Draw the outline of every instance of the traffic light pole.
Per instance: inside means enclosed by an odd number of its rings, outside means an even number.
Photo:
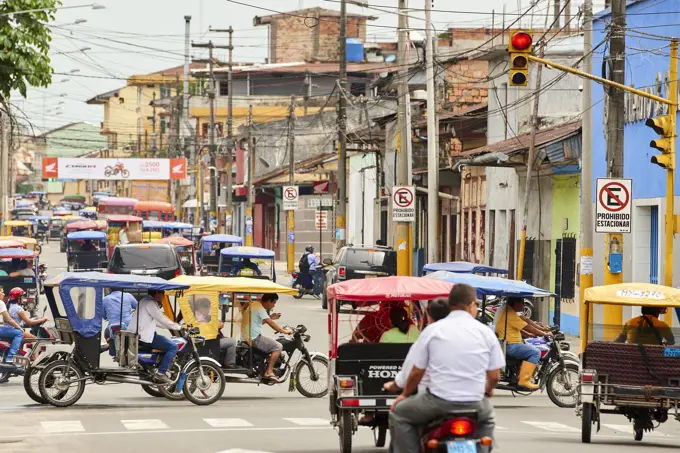
[[[671,41],[670,50],[670,65],[669,96],[671,103],[669,109],[670,129],[672,136],[669,145],[670,150],[671,164],[667,169],[666,205],[665,226],[665,263],[664,284],[669,287],[673,287],[673,237],[675,232],[674,197],[674,172],[676,160],[675,159],[675,143],[677,136],[677,121],[676,121],[678,98],[678,88],[677,84],[678,72],[678,40],[675,39]],[[672,320],[672,311],[666,320],[667,321]]]

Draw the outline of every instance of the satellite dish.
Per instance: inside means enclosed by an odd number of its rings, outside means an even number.
[[[382,78],[387,78],[389,74],[388,72],[382,72],[378,75]]]

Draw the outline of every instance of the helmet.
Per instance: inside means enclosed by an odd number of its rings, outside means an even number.
[[[305,250],[310,253],[314,251],[314,247],[311,245],[307,247],[306,248]]]
[[[9,293],[9,298],[10,300],[15,299],[17,299],[25,295],[26,293],[22,288],[16,287],[12,289],[11,289]]]

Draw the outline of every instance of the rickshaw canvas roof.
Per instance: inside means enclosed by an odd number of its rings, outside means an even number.
[[[67,240],[104,240],[108,237],[104,232],[92,231],[76,231],[78,232],[69,233],[67,236]]]
[[[29,226],[30,224],[30,222],[25,220],[11,220],[4,222],[4,225],[7,226]]]
[[[255,247],[244,247],[236,246],[234,247],[223,248],[219,253],[223,256],[233,257],[248,258],[275,258],[275,252],[271,250]]]
[[[152,241],[152,243],[163,244],[170,244],[174,246],[181,247],[194,247],[194,242],[190,240],[180,236],[170,236],[168,237]]]
[[[292,295],[297,294],[297,290],[292,288],[279,285],[269,280],[263,279],[256,279],[244,277],[231,277],[197,276],[182,275],[171,280],[169,282],[183,285],[190,286],[189,290],[185,291],[185,295],[194,293],[201,294],[217,292],[229,292],[242,293],[263,294],[267,293],[288,294]]]
[[[81,272],[77,273],[67,272],[58,275],[46,281],[45,285],[50,286],[90,287],[101,288],[108,288],[124,290],[135,289],[158,290],[177,290],[188,289],[189,285],[178,283],[173,283],[158,277],[153,277],[124,274],[110,274],[98,272]]]
[[[436,271],[424,277],[426,278],[446,281],[455,284],[467,284],[474,287],[477,291],[477,297],[481,299],[485,296],[493,295],[502,297],[506,296],[525,297],[551,297],[553,293],[533,286],[521,281],[497,277],[483,276],[472,274],[464,274],[442,271]]]
[[[0,239],[0,248],[23,248],[25,244],[21,241],[13,239]]]
[[[423,269],[424,272],[447,271],[457,273],[470,273],[474,274],[479,273],[485,273],[508,274],[509,272],[507,269],[497,268],[475,263],[459,261],[455,262],[426,264]]]
[[[165,224],[166,228],[179,229],[193,229],[193,225],[189,223],[177,222],[165,222]]]
[[[142,223],[143,228],[164,228],[165,226],[164,222],[158,221],[148,220],[144,220]]]
[[[327,290],[327,299],[332,300],[355,301],[368,302],[390,300],[396,301],[401,300],[429,300],[448,296],[454,285],[443,280],[427,279],[421,277],[401,276],[392,276],[375,278],[351,280],[331,285]]]
[[[0,259],[19,258],[34,258],[38,256],[37,251],[24,249],[25,248],[7,248],[5,249],[0,249]]]
[[[33,238],[20,237],[16,236],[0,236],[0,240],[13,240],[18,241],[23,243],[23,245],[35,245],[37,244],[37,240]]]
[[[224,234],[215,234],[213,235],[209,235],[202,237],[201,241],[205,243],[206,242],[221,242],[238,244],[242,244],[243,240],[241,237],[232,235]]]
[[[29,220],[37,220],[35,221],[42,220],[48,220],[52,218],[48,216],[31,216]]]
[[[64,226],[65,231],[66,230],[79,230],[96,229],[100,227],[94,222],[92,221],[80,221],[78,222],[70,223]]]
[[[675,288],[648,283],[623,283],[619,284],[593,287],[585,289],[584,299],[586,303],[595,303],[611,305],[630,306],[673,307],[680,307],[680,290]]]
[[[144,220],[140,217],[129,215],[109,215],[107,218],[108,221],[113,222],[141,222]]]

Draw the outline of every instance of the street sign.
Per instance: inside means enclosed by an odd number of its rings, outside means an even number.
[[[283,211],[298,210],[299,191],[297,186],[283,186]]]
[[[307,208],[319,208],[320,206],[326,208],[332,208],[334,204],[332,198],[316,197],[307,197]]]
[[[632,179],[618,179],[598,178],[596,194],[597,198],[596,205],[596,233],[631,233]]]
[[[315,217],[315,229],[318,230],[327,230],[328,211],[322,211],[318,210],[316,211],[315,212],[316,216]]]
[[[314,182],[313,187],[313,194],[325,194],[329,193],[329,183],[330,182],[327,181],[323,182]]]
[[[395,186],[393,189],[393,194],[392,198],[393,204],[392,208],[393,214],[393,221],[410,222],[415,222],[415,190],[413,186]]]

